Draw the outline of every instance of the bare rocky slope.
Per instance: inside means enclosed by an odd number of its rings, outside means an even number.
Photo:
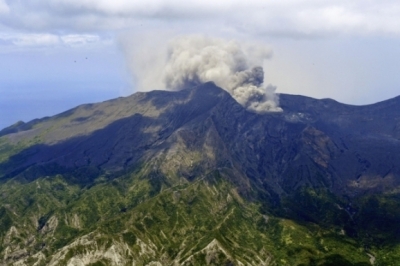
[[[400,257],[400,232],[397,225],[400,221],[399,183],[400,173],[400,97],[368,106],[350,106],[328,99],[318,100],[302,96],[280,94],[280,102],[283,112],[262,114],[248,112],[227,93],[212,83],[202,85],[177,92],[157,91],[141,93],[96,104],[83,105],[56,116],[16,124],[0,131],[0,234],[2,263],[20,265],[279,265],[371,265],[390,265]]]

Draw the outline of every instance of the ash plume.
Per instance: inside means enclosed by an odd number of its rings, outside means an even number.
[[[200,36],[184,36],[171,40],[165,50],[159,47],[153,50],[153,53],[140,49],[141,53],[151,55],[152,68],[149,68],[149,64],[139,52],[132,53],[130,47],[125,44],[124,49],[130,57],[130,67],[135,75],[139,89],[144,90],[154,89],[163,86],[170,90],[179,90],[207,82],[212,81],[218,86],[229,92],[236,101],[249,110],[258,113],[283,111],[279,106],[277,95],[275,93],[276,86],[264,85],[264,72],[261,66],[264,60],[270,58],[272,54],[271,50],[258,45],[242,45],[235,41],[228,41],[223,39]],[[152,45],[147,45],[147,50]]]

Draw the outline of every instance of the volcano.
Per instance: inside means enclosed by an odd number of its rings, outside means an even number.
[[[303,96],[279,94],[281,111],[258,114],[247,110],[239,104],[224,90],[210,82],[175,92],[164,91],[138,92],[131,96],[93,104],[82,105],[58,115],[15,124],[0,131],[0,256],[3,264],[36,265],[133,265],[370,265],[374,263],[390,266],[400,258],[400,189],[400,97],[366,106],[345,105],[330,99],[319,100]]]

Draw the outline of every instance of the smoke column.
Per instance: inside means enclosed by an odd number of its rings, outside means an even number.
[[[171,40],[166,49],[156,48],[146,45],[147,49],[153,49],[153,53],[140,49],[142,54],[130,52],[130,46],[124,45],[125,51],[131,59],[128,63],[136,78],[140,90],[147,90],[153,86],[162,86],[170,90],[179,90],[197,85],[206,82],[211,81],[228,92],[243,106],[251,111],[259,113],[282,111],[278,103],[278,98],[275,92],[276,87],[270,85],[264,86],[264,72],[261,66],[264,60],[270,58],[272,54],[272,50],[256,45],[241,45],[237,42],[202,36],[184,36]],[[149,56],[150,63],[146,61],[145,55]]]

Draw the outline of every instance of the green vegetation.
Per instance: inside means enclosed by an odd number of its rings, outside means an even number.
[[[323,186],[298,188],[292,195],[280,196],[267,187],[254,193],[258,198],[251,200],[239,196],[240,187],[230,181],[229,171],[216,171],[186,178],[180,176],[179,169],[173,169],[161,159],[154,163],[141,165],[130,171],[112,174],[89,168],[67,171],[55,166],[46,172],[54,175],[47,175],[39,168],[32,167],[0,184],[0,255],[5,263],[10,263],[24,251],[23,259],[27,265],[44,265],[55,261],[62,266],[70,260],[90,256],[91,265],[115,265],[111,258],[120,258],[119,263],[145,265],[153,261],[166,265],[177,263],[181,265],[235,265],[241,263],[252,265],[370,265],[371,258],[375,259],[375,265],[395,265],[400,258],[399,232],[400,212],[399,193],[393,193],[360,197],[353,201],[336,196]],[[194,165],[187,160],[188,167],[196,167],[197,158]],[[107,258],[109,251],[115,255]]]
[[[247,201],[238,195],[237,190],[222,173],[217,172],[191,182],[175,183],[165,176],[156,182],[148,177],[150,167],[143,166],[141,170],[112,177],[101,176],[90,186],[84,187],[70,182],[62,175],[48,176],[24,183],[11,179],[0,187],[1,203],[1,233],[3,244],[1,251],[4,257],[4,247],[9,246],[15,251],[24,246],[30,254],[42,253],[47,255],[42,263],[48,263],[58,253],[60,265],[71,259],[97,252],[104,255],[107,250],[114,250],[127,262],[136,261],[140,266],[153,261],[162,261],[162,265],[171,265],[174,261],[184,265],[200,265],[209,264],[226,265],[235,264],[239,261],[246,264],[259,265],[263,263],[273,265],[369,265],[369,257],[363,247],[358,242],[342,233],[337,226],[329,227],[329,221],[325,219],[320,226],[316,223],[323,208],[332,208],[331,195],[305,189],[299,192],[298,209],[308,208],[309,212],[306,221],[301,223],[259,212],[260,205]],[[377,261],[383,265],[389,261],[394,261],[397,256],[393,249],[384,254],[373,251],[371,246],[371,252],[380,257]],[[93,257],[92,265],[111,265],[110,257]],[[40,260],[28,255],[25,263],[31,263]],[[332,215],[332,219],[342,219]],[[10,230],[11,226],[16,227],[14,231]],[[391,201],[384,201],[389,206]]]

